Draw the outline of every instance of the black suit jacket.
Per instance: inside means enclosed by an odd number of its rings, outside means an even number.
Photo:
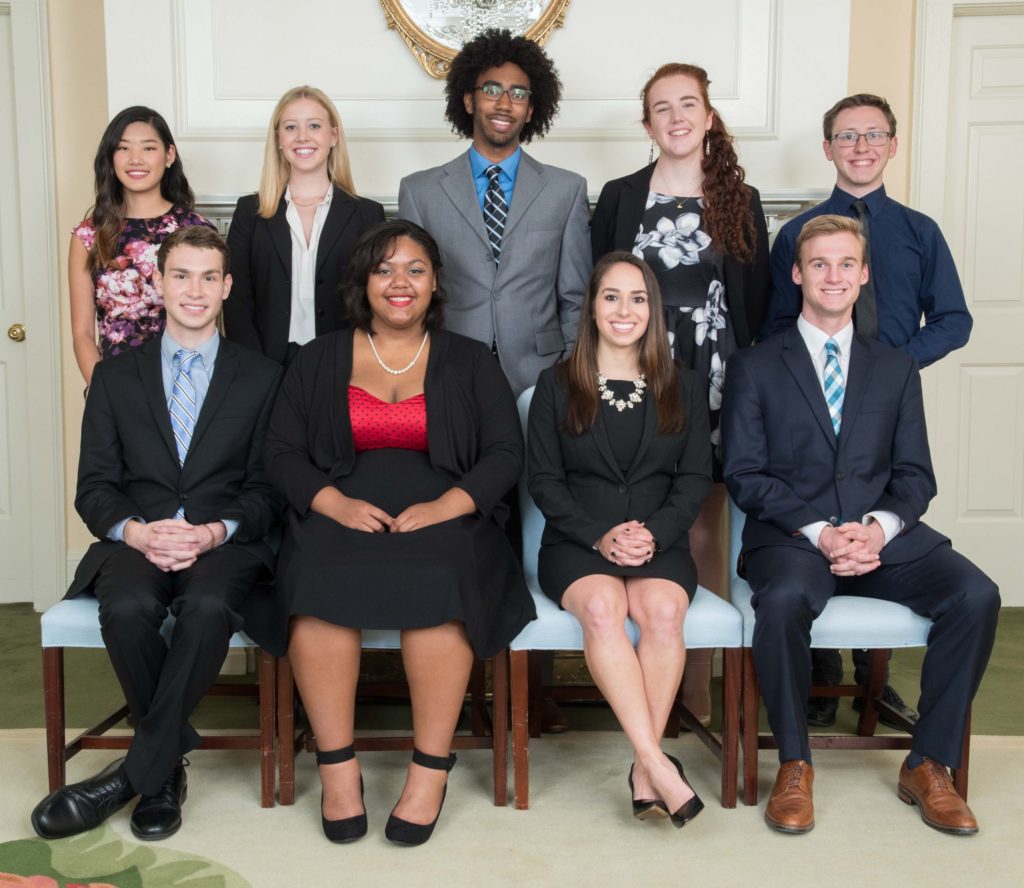
[[[747,515],[743,536],[743,552],[764,546],[795,546],[816,551],[797,528],[819,521],[859,521],[872,510],[890,510],[904,522],[904,530],[880,552],[883,564],[914,560],[947,539],[920,521],[936,490],[926,432],[919,371],[913,358],[877,340],[853,337],[840,434],[837,440],[813,363],[798,329],[794,327],[730,358],[723,397],[722,427],[725,484],[734,500]]]
[[[676,368],[686,423],[682,434],[656,435],[656,412],[647,404],[643,434],[629,470],[623,474],[612,451],[605,428],[606,405],[600,403],[595,427],[581,436],[570,435],[564,428],[568,396],[553,366],[540,374],[529,412],[527,464],[530,493],[546,520],[542,545],[570,540],[589,549],[612,526],[630,520],[643,520],[662,550],[675,546],[688,549],[688,531],[712,485],[710,438],[706,399],[695,374],[686,368]]]
[[[180,467],[162,383],[160,337],[137,348],[96,365],[83,417],[76,509],[99,542],[93,543],[81,561],[68,594],[69,598],[87,590],[106,558],[127,544],[106,539],[111,529],[123,519],[138,516],[149,522],[173,517],[180,504],[184,505],[186,519],[195,524],[230,519],[240,522],[229,544],[247,547],[272,571],[274,554],[266,539],[276,529],[282,505],[266,476],[261,458],[272,404],[282,371],[279,365],[252,351],[222,339],[208,390],[184,465]]]
[[[224,305],[225,336],[283,364],[288,354],[288,338],[291,308],[291,277],[292,251],[291,232],[286,218],[287,204],[283,197],[274,216],[269,220],[258,215],[258,195],[252,194],[239,198],[228,234],[233,282],[231,297]],[[372,200],[355,197],[334,186],[332,200],[317,247],[315,298],[317,336],[344,327],[344,317],[339,290],[354,244],[362,232],[385,219],[382,205]]]
[[[769,254],[767,230],[758,190],[750,185],[751,190],[750,203],[756,234],[755,253],[750,263],[743,263],[727,254],[724,261],[725,291],[737,344],[741,349],[751,344],[765,314],[769,293]],[[591,241],[594,262],[612,250],[632,251],[644,212],[654,168],[653,164],[625,177],[607,182],[601,191],[591,222]]]

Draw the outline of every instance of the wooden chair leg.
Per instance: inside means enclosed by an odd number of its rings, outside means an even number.
[[[275,804],[276,763],[276,683],[277,677],[276,658],[261,648],[259,654],[258,678],[259,684],[259,749],[261,784],[261,807],[272,808]]]
[[[474,737],[487,737],[491,728],[488,720],[485,701],[486,688],[485,663],[480,660],[475,660],[471,672],[468,688],[470,696],[471,730]]]
[[[966,801],[968,794],[968,785],[971,731],[971,709],[969,708],[966,716],[964,728],[964,737],[962,746],[960,767],[952,769],[952,775],[954,787],[959,795]]]
[[[876,700],[882,693],[885,683],[885,676],[888,666],[888,657],[890,653],[888,649],[875,649],[870,652],[870,667],[868,683],[863,700],[864,704],[858,721],[857,732],[858,736],[873,736],[877,728],[879,714],[876,704]]]
[[[723,650],[722,724],[721,731],[722,753],[722,784],[721,789],[722,807],[735,808],[737,801],[738,764],[739,744],[738,740],[741,697],[742,648],[728,648]]]
[[[529,729],[528,722],[529,700],[529,676],[528,651],[511,651],[510,656],[510,681],[513,761],[515,807],[520,810],[526,810],[529,805],[529,766],[528,759]]]
[[[66,784],[65,710],[64,679],[64,649],[60,647],[42,648],[43,669],[44,701],[49,789],[52,792]]]
[[[279,801],[281,805],[293,805],[295,798],[295,737],[294,714],[294,681],[289,659],[285,656],[278,659],[277,670],[277,710],[279,777]]]
[[[744,804],[756,806],[758,797],[758,737],[759,691],[752,649],[743,648],[742,718],[741,731],[743,750],[743,759],[744,771],[743,782]]]
[[[494,805],[501,807],[508,805],[508,708],[509,704],[508,675],[508,653],[507,649],[498,653],[492,660],[492,726],[494,785]]]
[[[544,700],[544,691],[542,677],[541,651],[531,651],[527,653],[528,665],[528,682],[529,690],[528,727],[530,738],[541,738],[542,711]]]

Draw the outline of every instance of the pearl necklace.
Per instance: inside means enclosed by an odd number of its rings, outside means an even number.
[[[607,379],[602,373],[598,372],[598,391],[601,400],[608,402],[609,406],[614,406],[620,413],[627,408],[632,409],[635,404],[641,403],[647,385],[645,375],[641,374],[637,379],[633,380],[634,391],[629,394],[626,400],[616,399],[614,394],[607,386]]]
[[[403,369],[393,369],[385,363],[376,349],[372,336],[368,333],[366,334],[370,347],[379,366],[388,373],[395,376],[403,374],[410,370],[418,361],[428,340],[429,332],[425,332],[419,348],[411,361]]]

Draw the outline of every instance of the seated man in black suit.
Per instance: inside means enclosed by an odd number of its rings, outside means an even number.
[[[50,793],[32,812],[32,825],[43,838],[61,838],[94,828],[138,795],[143,796],[131,816],[132,833],[144,840],[164,839],[179,829],[186,785],[182,756],[200,742],[187,718],[220,672],[231,635],[243,626],[239,608],[255,583],[271,573],[274,553],[265,541],[278,519],[281,504],[263,473],[262,448],[281,369],[275,362],[219,337],[216,320],[231,287],[226,243],[218,233],[199,225],[174,231],[161,246],[154,282],[166,305],[166,329],[162,336],[97,366],[84,411],[76,508],[98,541],[86,551],[67,596],[89,591],[99,599],[101,634],[135,720],[136,730],[127,756],[93,777]],[[168,612],[177,618],[168,646],[159,631]]]
[[[813,828],[812,770],[805,715],[811,677],[810,626],[832,595],[849,593],[899,602],[934,621],[921,674],[920,721],[898,779],[899,799],[918,806],[927,825],[954,834],[976,834],[978,822],[952,785],[946,768],[959,766],[967,714],[990,655],[1000,603],[997,587],[977,567],[953,550],[949,540],[919,520],[936,491],[926,432],[919,372],[914,358],[877,340],[853,334],[852,308],[868,275],[859,221],[829,214],[808,221],[797,240],[793,279],[802,289],[802,311],[795,326],[729,359],[723,403],[724,476],[729,492],[747,516],[741,557],[757,614],[752,648],[771,728],[778,743],[781,766],[765,812],[770,827],[796,834]]]

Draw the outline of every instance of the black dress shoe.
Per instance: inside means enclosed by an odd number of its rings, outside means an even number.
[[[321,810],[322,828],[325,836],[329,841],[337,843],[347,843],[365,836],[368,830],[368,820],[364,805],[364,811],[360,814],[351,817],[333,820],[327,819],[323,814],[323,793],[321,799]],[[317,766],[339,764],[355,759],[355,752],[354,743],[335,750],[322,751],[318,749],[316,753]],[[360,786],[361,798],[364,797],[364,782],[360,774]]]
[[[123,807],[137,795],[124,771],[123,758],[114,762],[98,774],[81,782],[69,785],[55,791],[40,802],[32,812],[31,821],[36,833],[44,839],[57,839],[76,835],[99,826],[109,817]]]
[[[656,819],[668,817],[668,809],[664,802],[658,799],[636,799],[634,794],[633,773],[634,768],[632,764],[627,779],[631,797],[633,816],[639,820]]]
[[[838,705],[838,697],[812,697],[808,699],[807,712],[807,725],[817,727],[829,727],[835,724]]]
[[[879,699],[895,710],[905,719],[913,725],[918,722],[918,713],[906,704],[891,685],[885,685]],[[885,709],[879,709],[879,722],[888,727],[898,730],[904,730],[904,726],[893,719]],[[853,698],[852,706],[855,710],[862,711],[864,704],[863,698]]]
[[[156,841],[169,837],[178,831],[182,824],[181,807],[187,796],[187,781],[185,770],[186,759],[178,762],[156,795],[142,797],[132,814],[130,824],[132,833],[139,839],[145,841]]]
[[[437,816],[429,824],[416,824],[396,816],[393,808],[385,827],[385,835],[388,840],[397,845],[404,846],[417,846],[423,844],[430,838],[438,820],[446,798],[447,786],[446,782]],[[412,754],[412,761],[421,767],[450,772],[456,763],[456,756],[453,752],[446,756],[434,756],[423,753],[414,747]]]
[[[675,812],[671,812],[669,816],[674,826],[679,830],[695,818],[706,807],[695,791],[692,798],[679,807]],[[687,780],[681,762],[673,756],[665,755],[674,766],[683,782],[693,791],[692,787]]]

